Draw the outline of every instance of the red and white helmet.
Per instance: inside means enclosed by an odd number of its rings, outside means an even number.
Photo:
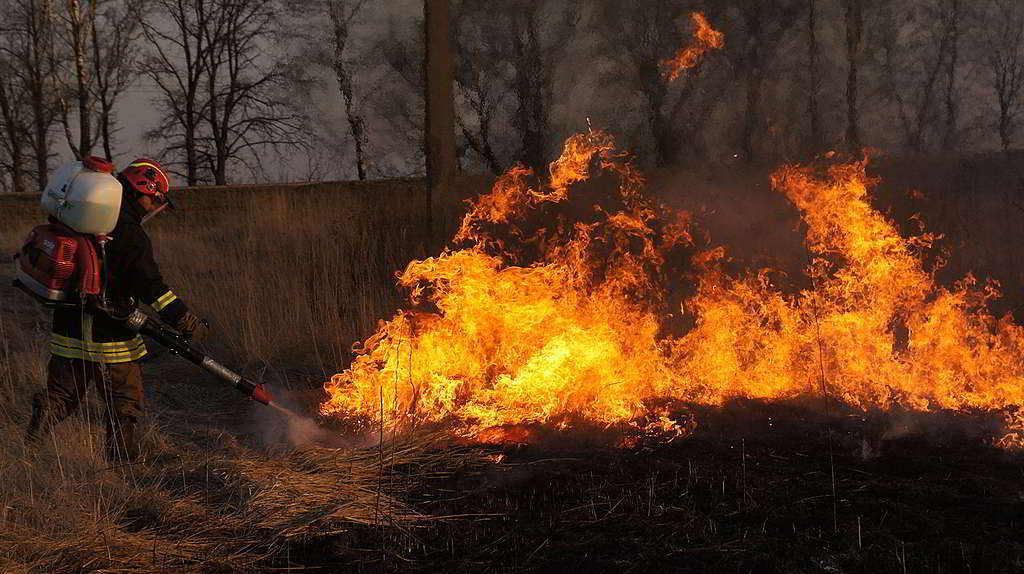
[[[169,176],[162,166],[155,160],[143,157],[132,161],[119,173],[119,177],[130,184],[138,193],[154,197],[161,203],[169,203],[170,180]]]

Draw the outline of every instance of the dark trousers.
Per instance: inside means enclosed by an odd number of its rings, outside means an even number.
[[[51,355],[47,373],[46,390],[34,396],[34,409],[27,436],[32,441],[75,412],[85,395],[90,385],[95,385],[106,406],[106,443],[108,456],[114,461],[132,460],[138,457],[140,448],[137,425],[143,414],[143,392],[141,368],[137,362],[106,364]]]

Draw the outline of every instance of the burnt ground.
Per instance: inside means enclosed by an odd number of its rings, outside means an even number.
[[[589,437],[546,437],[540,445],[485,447],[490,464],[461,470],[423,492],[416,504],[421,511],[443,518],[409,530],[360,528],[329,541],[291,548],[292,564],[367,572],[412,571],[439,572],[1024,572],[1024,456],[990,446],[993,421],[983,414],[834,414],[830,418],[800,406],[736,402],[723,409],[699,413],[700,427],[692,436],[667,443],[655,442],[629,449],[595,446]]]

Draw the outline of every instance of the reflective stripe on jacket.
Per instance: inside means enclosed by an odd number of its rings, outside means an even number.
[[[150,305],[155,311],[160,312],[172,303],[178,300],[176,295],[171,291],[169,290],[162,295]]]
[[[90,343],[77,339],[65,337],[52,333],[49,348],[51,354],[61,357],[73,359],[83,359],[89,361],[109,364],[127,362],[138,360],[148,353],[141,335],[128,341],[100,343],[94,342]]]

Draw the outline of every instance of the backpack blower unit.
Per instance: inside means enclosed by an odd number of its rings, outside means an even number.
[[[104,247],[119,218],[122,198],[122,185],[113,175],[113,164],[101,158],[89,157],[82,161],[69,163],[55,173],[42,195],[42,207],[49,217],[49,223],[38,226],[29,233],[20,251],[15,256],[15,277],[13,284],[47,307],[82,307],[94,312],[101,312],[121,321],[131,330],[147,336],[227,382],[254,400],[268,405],[273,398],[263,387],[237,374],[192,347],[184,337],[134,308],[127,314],[118,314],[111,311],[104,300],[103,286],[104,272]]]
[[[113,165],[101,158],[89,157],[83,161],[68,163],[53,175],[42,196],[42,207],[49,217],[49,223],[37,227],[30,232],[17,256],[16,254],[15,285],[46,305],[53,306],[80,306],[84,299],[94,299],[101,295],[101,253],[109,234],[115,227],[119,216],[122,196],[121,185],[113,175]]]

